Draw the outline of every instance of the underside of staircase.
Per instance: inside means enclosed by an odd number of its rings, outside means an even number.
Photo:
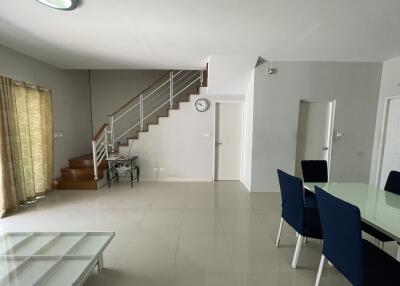
[[[53,189],[84,190],[96,190],[98,187],[98,183],[106,174],[106,161],[100,158],[100,162],[96,162],[97,168],[97,180],[94,171],[94,165],[93,154],[88,154],[78,157],[69,159],[69,166],[60,170],[60,177],[53,181]],[[207,68],[204,72],[201,84],[196,83],[187,87],[180,94],[173,97],[173,103],[160,106],[147,118],[143,120],[142,126],[136,126],[129,131],[126,135],[119,140],[115,142],[114,152],[118,154],[118,146],[128,146],[130,140],[139,139],[139,134],[142,132],[149,132],[149,125],[159,125],[159,117],[169,117],[170,110],[179,110],[181,102],[190,102],[190,95],[198,95],[200,92],[200,88],[207,86]],[[98,136],[103,133],[103,137],[107,140],[107,134],[106,132],[108,124],[104,124],[102,128],[97,132],[92,141],[96,142]],[[108,150],[109,146],[106,141],[106,152]]]

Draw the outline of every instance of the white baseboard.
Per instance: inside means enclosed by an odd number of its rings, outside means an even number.
[[[250,184],[243,178],[240,179],[240,180],[243,185],[247,188],[248,192],[251,192],[252,191],[251,188]]]
[[[146,178],[140,178],[140,181],[166,182],[211,182],[214,180],[211,178],[191,178],[173,177],[162,177],[156,178],[148,177]]]
[[[98,180],[97,181],[97,189],[101,189],[102,188],[108,184],[108,182],[106,178],[106,175],[104,175],[102,179]]]
[[[279,187],[274,186],[258,187],[254,187],[254,185],[251,189],[251,192],[280,192]]]

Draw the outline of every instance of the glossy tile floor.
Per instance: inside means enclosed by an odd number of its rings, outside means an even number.
[[[312,239],[302,247],[297,270],[293,270],[290,266],[296,240],[294,231],[285,225],[283,230],[280,249],[274,246],[280,215],[280,193],[248,193],[244,186],[238,182],[195,183],[140,182],[131,189],[128,183],[121,182],[110,189],[105,188],[98,191],[54,191],[48,197],[10,217],[0,220],[1,231],[116,231],[116,236],[104,253],[105,268],[101,274],[94,271],[85,285],[136,285],[140,286],[161,285],[165,286],[176,285],[196,286],[201,285],[239,286],[252,285],[314,285],[318,265],[321,253],[321,242]],[[326,265],[320,285],[349,285],[342,276],[332,267]],[[395,252],[394,244],[385,246],[391,252]]]

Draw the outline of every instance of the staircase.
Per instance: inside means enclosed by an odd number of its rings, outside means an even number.
[[[97,181],[104,177],[106,165],[106,163],[104,160],[99,165],[97,169],[98,180],[95,180],[94,170],[93,163],[93,154],[88,154],[75,158],[69,159],[69,166],[61,169],[60,172],[61,177],[54,180],[53,185],[53,189],[80,189],[97,190]]]
[[[191,95],[199,94],[199,88],[207,85],[208,72],[207,69],[198,71],[189,70],[169,71],[160,78],[113,113],[108,115],[109,122],[104,124],[96,133],[93,137],[92,144],[93,153],[70,159],[69,166],[60,170],[61,177],[55,180],[53,184],[53,189],[97,189],[97,182],[105,176],[106,160],[110,153],[117,153],[119,146],[129,146],[129,140],[139,139],[140,133],[149,131],[149,125],[158,125],[160,117],[169,117],[169,110],[179,109],[181,102],[188,102]]]

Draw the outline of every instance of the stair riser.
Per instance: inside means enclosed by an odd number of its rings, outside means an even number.
[[[55,189],[66,190],[96,190],[97,188],[97,182],[95,181],[59,181],[56,185]]]
[[[73,169],[65,168],[61,170],[61,177],[64,178],[86,178],[93,179],[94,177],[94,172],[93,168],[85,168]],[[101,178],[103,177],[103,170],[105,169],[98,169],[98,177]]]
[[[94,173],[92,156],[91,154],[87,154],[79,157],[69,159],[69,167],[62,168],[60,171],[61,177],[53,181],[53,189],[74,190],[97,190],[97,180],[94,179]],[[107,161],[103,160],[100,165],[98,169],[98,176],[100,180],[103,177],[106,166],[106,162]]]

